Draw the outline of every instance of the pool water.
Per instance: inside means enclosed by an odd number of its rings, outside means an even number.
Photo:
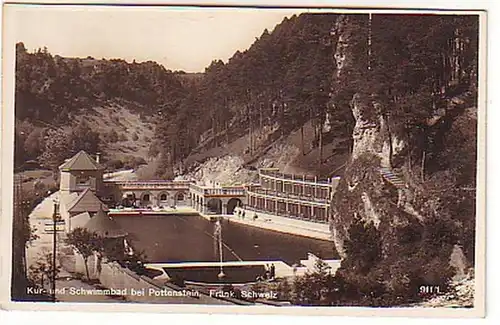
[[[199,216],[163,215],[145,215],[141,216],[115,216],[114,220],[128,233],[132,244],[136,249],[145,251],[147,262],[152,263],[185,262],[214,262],[220,260],[217,241],[214,236],[214,223]],[[338,257],[332,242],[276,232],[240,224],[226,220],[222,223],[223,261],[254,260],[266,261],[281,260],[290,265],[307,258],[307,253],[312,253],[323,259],[332,259]]]

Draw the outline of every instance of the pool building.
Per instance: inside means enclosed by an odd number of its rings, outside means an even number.
[[[191,181],[166,181],[162,180],[142,181],[120,181],[106,180],[103,173],[104,169],[99,162],[84,151],[81,151],[60,166],[60,214],[65,222],[67,231],[83,224],[101,209],[109,212],[109,207],[118,208],[122,213],[144,211],[162,213],[174,209],[175,213],[197,213],[204,215],[241,216],[245,213],[250,219],[260,215],[268,217],[277,216],[312,223],[327,224],[330,199],[340,178],[319,179],[315,177],[281,173],[276,168],[259,169],[259,183],[233,186],[204,186]]]

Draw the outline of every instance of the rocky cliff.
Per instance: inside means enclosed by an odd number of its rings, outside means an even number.
[[[339,274],[347,288],[356,288],[358,303],[373,305],[395,304],[416,298],[419,285],[436,285],[445,288],[453,275],[462,274],[473,261],[474,216],[475,198],[474,184],[475,158],[475,129],[476,117],[470,113],[474,108],[466,109],[468,104],[475,105],[473,95],[468,91],[461,92],[441,102],[439,110],[421,109],[431,112],[409,127],[408,122],[394,115],[397,103],[382,100],[376,86],[371,87],[369,81],[362,84],[357,79],[364,74],[370,75],[369,59],[363,60],[359,53],[363,46],[365,32],[363,18],[340,16],[334,28],[339,38],[334,56],[337,63],[332,69],[338,84],[348,84],[350,93],[348,105],[355,120],[355,125],[352,132],[353,147],[344,175],[331,202],[330,226],[337,250],[344,259]],[[470,152],[453,152],[456,139],[463,139]],[[463,209],[458,209],[452,205],[460,205]],[[467,127],[464,120],[470,121]]]

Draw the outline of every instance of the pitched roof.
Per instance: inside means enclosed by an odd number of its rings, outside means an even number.
[[[81,170],[79,171],[88,170],[101,170],[105,168],[96,162],[89,154],[82,150],[75,155],[71,158],[61,165],[59,167],[60,170]]]
[[[96,233],[100,236],[106,238],[117,238],[126,236],[127,234],[118,224],[118,223],[108,216],[109,215],[100,208],[95,215],[84,225],[88,230]]]
[[[74,218],[80,217],[84,216],[89,218],[90,220],[91,216],[89,212],[82,212],[84,213],[80,213],[74,216]]]
[[[79,195],[79,193],[77,192],[73,192],[69,193],[65,192],[60,192],[60,197],[59,202],[60,200],[60,205],[65,207],[67,209],[66,210],[70,207],[71,207],[73,202],[78,199]]]
[[[76,198],[70,203],[69,203],[67,211],[72,213],[91,212],[96,212],[101,209],[108,210],[107,206],[99,200],[95,194],[88,188],[87,188]]]

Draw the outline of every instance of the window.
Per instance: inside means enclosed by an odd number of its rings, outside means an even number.
[[[143,201],[147,201],[146,202],[150,201],[150,195],[149,194],[145,194],[143,197]]]
[[[160,199],[162,201],[168,200],[167,199],[167,195],[165,194],[161,194]]]
[[[85,175],[81,175],[77,176],[77,184],[80,185],[88,185],[90,182],[90,177]]]
[[[182,201],[184,200],[184,194],[182,193],[178,193],[177,198],[177,200]]]

